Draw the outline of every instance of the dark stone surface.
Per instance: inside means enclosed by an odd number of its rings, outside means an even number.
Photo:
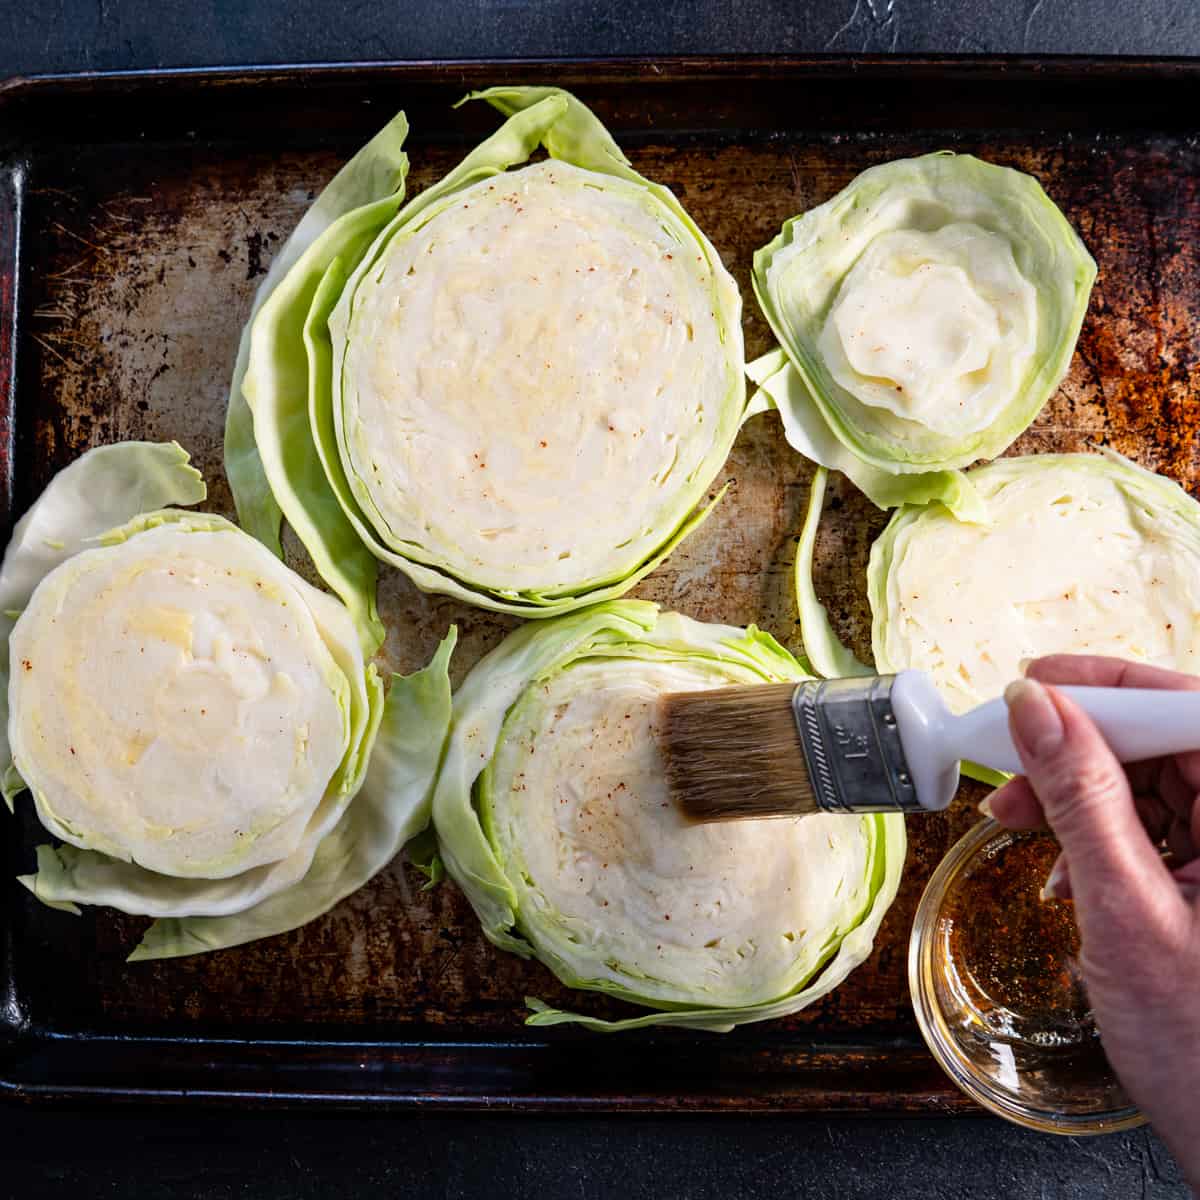
[[[815,1120],[737,1117],[592,1119],[475,1116],[405,1117],[191,1113],[176,1109],[70,1112],[8,1108],[0,1113],[0,1195],[11,1196],[203,1198],[430,1197],[611,1197],[674,1200],[802,1195],[811,1200],[868,1198],[1093,1200],[1130,1197],[1183,1198],[1188,1193],[1159,1140],[1146,1131],[1081,1141],[1029,1134],[994,1120]],[[1192,0],[709,0],[690,4],[667,0],[622,4],[591,0],[431,0],[413,2],[145,0],[5,0],[0,7],[0,76],[45,71],[386,58],[658,54],[697,52],[933,51],[1200,55],[1200,6]]]
[[[1188,1193],[1159,1141],[1145,1132],[1081,1141],[1021,1133],[991,1119],[833,1121],[760,1118],[516,1118],[492,1115],[398,1118],[344,1114],[324,1117],[111,1111],[91,1113],[5,1113],[0,1195],[81,1199],[131,1195],[156,1200],[328,1200],[387,1196],[447,1200],[512,1197],[532,1200],[732,1200],[745,1197],[816,1200],[1136,1200],[1184,1200]]]
[[[0,13],[0,76],[18,72],[394,58],[656,54],[699,52],[1000,52],[1181,55],[1200,54],[1200,12],[1194,0],[693,0],[392,0],[81,0],[4,0]]]

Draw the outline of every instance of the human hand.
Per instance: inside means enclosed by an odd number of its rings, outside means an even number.
[[[1048,880],[1047,895],[1074,898],[1081,943],[1080,963],[1106,1054],[1122,1084],[1160,1132],[1194,1186],[1200,1186],[1200,1108],[1194,1103],[1200,1074],[1200,750],[1122,767],[1086,714],[1052,685],[1059,684],[1200,690],[1200,679],[1149,666],[1098,657],[1057,655],[1037,660],[1006,693],[1012,735],[1026,772],[991,795],[986,805],[997,821],[1010,828],[1051,827],[1063,850]]]

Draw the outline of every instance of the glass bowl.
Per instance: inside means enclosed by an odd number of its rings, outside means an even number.
[[[989,819],[973,827],[950,851],[931,878],[918,907],[909,949],[909,980],[916,1017],[928,1046],[943,1069],[962,1091],[991,1112],[1034,1130],[1078,1136],[1134,1128],[1146,1121],[1120,1087],[1103,1052],[1077,968],[1078,938],[1070,901],[1041,901],[1040,890],[1059,849],[1052,835],[1042,832],[1012,832]]]

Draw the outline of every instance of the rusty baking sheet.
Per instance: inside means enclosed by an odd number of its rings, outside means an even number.
[[[1196,135],[1197,63],[1065,60],[918,60],[889,58],[378,65],[15,80],[0,89],[0,508],[3,534],[55,471],[90,446],[125,438],[179,439],[210,481],[212,507],[231,512],[219,454],[228,375],[252,294],[281,240],[346,155],[402,106],[412,122],[413,189],[434,181],[497,120],[490,111],[448,108],[468,88],[506,82],[562,82],[594,106],[643,173],[672,187],[713,240],[744,288],[748,355],[770,344],[747,283],[751,256],[793,213],[823,200],[871,163],[948,146],[1035,173],[1077,227],[1099,262],[1100,276],[1070,375],[1015,451],[1075,450],[1106,443],[1195,490],[1200,482],[1200,386],[1193,382],[1200,328],[1200,146]],[[976,818],[968,788],[950,813],[913,821],[905,881],[870,960],[833,994],[796,1017],[719,1036],[661,1032],[607,1038],[573,1030],[529,1031],[522,1024],[525,995],[609,1014],[616,1002],[564,990],[545,968],[493,950],[452,884],[422,894],[413,871],[399,862],[323,919],[288,935],[200,958],[125,966],[141,922],[102,910],[74,919],[38,906],[14,881],[40,836],[27,804],[0,820],[4,899],[0,969],[0,1087],[22,1099],[142,1098],[535,1108],[948,1111],[969,1109],[923,1049],[910,1012],[905,969],[907,932],[922,885],[946,849]],[[761,624],[799,649],[790,572],[811,470],[786,447],[776,418],[759,416],[744,430],[721,476],[731,487],[719,511],[634,593],[705,620]],[[393,571],[383,587],[389,665],[404,671],[422,665],[451,621],[462,630],[455,680],[515,622],[417,591]],[[869,647],[863,576],[869,544],[885,520],[842,481],[835,484],[818,545],[817,586],[860,654]]]

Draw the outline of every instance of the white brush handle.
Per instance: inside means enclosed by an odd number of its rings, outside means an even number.
[[[1009,732],[1008,708],[1003,699],[992,700],[963,715],[951,715],[928,674],[918,670],[904,670],[895,677],[889,696],[912,783],[922,809],[937,812],[949,806],[957,789],[960,761],[968,761],[999,771],[1020,773],[1023,768]],[[1059,688],[1092,718],[1119,761],[1129,762],[1200,749],[1200,691],[1185,691],[1066,686]]]
[[[1119,761],[1127,763],[1200,748],[1200,692],[1190,691],[1064,686],[1056,688],[1080,706],[1094,721]],[[949,745],[957,758],[1002,771],[1020,773],[1023,768],[1009,733],[1008,710],[1003,699],[996,699],[960,716],[948,719],[945,729]]]

